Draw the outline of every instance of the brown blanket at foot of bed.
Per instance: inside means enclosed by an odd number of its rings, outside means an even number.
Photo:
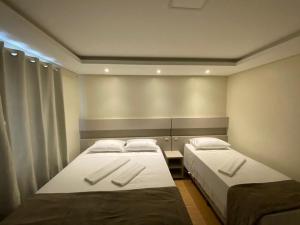
[[[300,208],[300,183],[292,180],[283,181],[266,183],[245,184],[237,185],[230,187],[227,196],[227,225],[256,225],[262,217],[269,214],[281,212]]]
[[[38,225],[115,225],[192,225],[189,217],[179,192],[176,187],[166,187],[164,188],[152,188],[123,191],[105,192],[66,193],[54,194],[37,194],[32,198],[28,200],[2,222],[1,225],[19,225],[23,224]]]

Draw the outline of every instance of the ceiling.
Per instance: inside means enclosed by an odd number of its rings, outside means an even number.
[[[207,0],[201,9],[189,9],[171,8],[169,0],[84,0],[5,0],[0,6],[1,10],[6,13],[0,21],[0,31],[56,59],[56,63],[81,74],[101,74],[105,68],[109,68],[111,74],[138,75],[153,75],[159,67],[162,75],[203,75],[208,68],[212,75],[227,75],[300,53],[300,15],[300,1],[294,0],[254,0],[250,1],[232,0]],[[8,15],[14,15],[15,22],[7,21],[13,18]]]

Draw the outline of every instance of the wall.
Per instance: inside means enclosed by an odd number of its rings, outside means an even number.
[[[231,76],[228,81],[227,113],[230,118],[229,131],[229,140],[236,149],[282,172],[295,179],[300,180],[300,105],[300,55],[293,57]]]
[[[226,113],[226,95],[227,77],[183,77],[127,76],[116,76],[80,75],[81,101],[81,118],[136,118],[171,117],[189,117],[212,116],[224,116]]]
[[[79,125],[80,100],[79,93],[79,80],[78,75],[62,68],[61,72],[62,74],[63,90],[65,109],[66,130],[67,140],[68,160],[69,162],[75,158],[79,154],[80,150]]]

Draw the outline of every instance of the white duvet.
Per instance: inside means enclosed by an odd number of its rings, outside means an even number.
[[[234,185],[246,183],[261,183],[278,181],[291,179],[290,178],[279,172],[234,150],[197,150],[191,145],[186,143],[184,150],[184,164],[187,169],[198,182],[223,215],[223,217],[226,217],[227,192],[229,188]],[[241,157],[246,159],[246,163],[237,171],[233,177],[228,176],[217,171],[223,163],[228,159],[233,157]]]
[[[115,153],[88,153],[87,149],[86,151],[82,153],[73,161],[39,190],[37,193],[66,193],[79,192],[102,191],[109,191],[126,190],[146,188],[163,187],[175,186],[175,184],[170,173],[162,153],[161,150],[154,152],[137,152]],[[121,187],[114,184],[110,181],[119,176],[130,164],[125,164],[122,168],[117,170],[94,185],[91,185],[83,180],[84,178],[98,169],[102,166],[120,157],[130,158],[130,162],[134,162],[139,163],[145,166],[145,169],[125,186]]]

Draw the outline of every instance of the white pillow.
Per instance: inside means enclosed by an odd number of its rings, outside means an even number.
[[[151,142],[155,144],[157,143],[157,140],[153,139],[142,138],[140,139],[136,138],[138,139],[131,139],[127,140],[127,144],[133,142],[140,142],[138,143],[143,142]]]
[[[159,147],[156,144],[156,140],[152,139],[130,139],[132,140],[128,140],[126,145],[124,149],[125,151],[132,152],[152,151],[157,151]]]
[[[191,144],[198,150],[205,150],[222,149],[228,149],[229,146],[230,148],[230,144],[224,141],[217,138],[209,137],[197,137],[199,138],[194,138],[190,139],[190,144]]]
[[[90,148],[89,152],[122,152],[124,149],[125,141],[119,140],[98,140],[100,141],[96,141],[94,145]]]

